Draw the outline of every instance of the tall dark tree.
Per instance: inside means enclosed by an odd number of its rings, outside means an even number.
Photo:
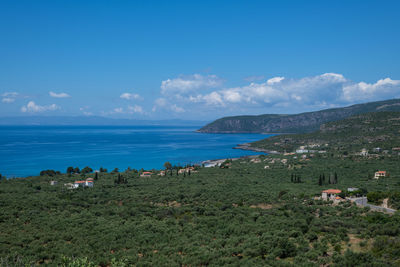
[[[67,168],[66,173],[68,174],[72,174],[74,172],[74,168],[71,166]]]
[[[78,168],[77,166],[74,170],[74,173],[79,174],[80,172],[79,166]]]
[[[168,170],[172,168],[172,164],[169,162],[165,162],[164,165],[165,169]]]
[[[81,170],[82,175],[83,174],[85,174],[93,172],[93,171],[90,167],[87,166],[85,167]]]
[[[318,182],[319,186],[322,186],[322,177],[320,174]]]
[[[338,180],[338,177],[336,171],[334,174],[334,184],[337,184]]]
[[[95,173],[94,180],[98,180],[98,172],[96,171]]]

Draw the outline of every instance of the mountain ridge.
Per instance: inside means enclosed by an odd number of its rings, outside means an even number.
[[[400,99],[391,99],[387,100],[357,104],[345,107],[328,109],[317,111],[307,112],[296,114],[273,114],[251,115],[224,117],[216,120],[199,129],[198,132],[205,133],[291,133],[306,133],[318,130],[321,125],[328,122],[341,120],[355,115],[372,112],[389,111],[400,111]]]

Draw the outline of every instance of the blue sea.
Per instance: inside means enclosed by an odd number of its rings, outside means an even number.
[[[194,131],[201,127],[161,126],[0,126],[0,174],[10,177],[24,177],[39,174],[41,170],[52,169],[65,172],[68,166],[82,168],[88,166],[97,171],[101,167],[106,168],[110,171],[116,168],[123,171],[129,167],[137,169],[160,169],[167,160],[176,165],[192,164],[211,159],[229,158],[259,154],[255,152],[231,149],[238,144],[260,140],[271,135],[251,134],[202,134]]]

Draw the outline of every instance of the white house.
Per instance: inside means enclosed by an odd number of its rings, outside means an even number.
[[[82,181],[76,181],[74,182],[74,186],[75,188],[82,187],[93,187],[94,183],[92,180],[84,180]]]
[[[144,172],[139,176],[142,177],[151,177],[152,173],[153,172]]]
[[[324,200],[336,200],[337,198],[341,198],[337,195],[341,193],[341,190],[335,189],[329,189],[327,190],[322,191],[321,198]]]
[[[358,188],[353,188],[351,187],[346,189],[348,190],[346,191],[351,192],[357,191],[360,189]]]
[[[296,153],[301,154],[310,152],[306,149],[298,149],[297,148]]]
[[[360,153],[361,156],[368,156],[368,150],[365,148],[363,148]]]
[[[386,177],[386,171],[377,171],[376,173],[375,171],[375,175],[374,178],[377,179]]]

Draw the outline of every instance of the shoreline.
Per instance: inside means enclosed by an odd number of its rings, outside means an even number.
[[[236,161],[234,160],[244,159],[255,158],[261,155],[246,155],[248,156],[243,156],[236,158],[235,158],[214,159],[202,161],[201,164],[204,164],[204,167],[211,167],[218,166],[224,162],[224,161],[229,160]],[[261,148],[255,148],[250,146],[250,143],[242,143],[244,144],[239,144],[231,149],[237,149],[250,151],[263,153],[268,154],[278,155],[282,153],[276,151],[263,149]]]
[[[260,148],[252,147],[251,147],[250,143],[242,143],[244,144],[239,144],[235,147],[232,149],[238,149],[252,151],[256,152],[260,152],[269,154],[273,154],[277,155],[281,154],[280,152],[272,150],[268,150]]]

